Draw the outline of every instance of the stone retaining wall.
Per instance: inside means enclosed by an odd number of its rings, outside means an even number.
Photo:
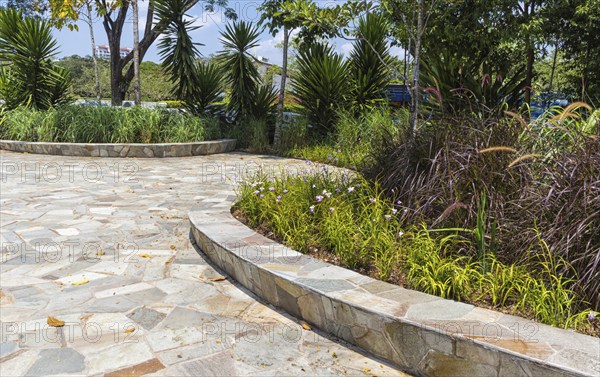
[[[230,203],[222,202],[211,208],[191,212],[190,221],[194,238],[199,246],[215,264],[241,284],[265,300],[320,329],[361,347],[371,353],[395,364],[401,369],[417,375],[432,376],[528,376],[600,376],[600,339],[536,323],[525,319],[406,289],[370,278],[349,270],[320,261],[292,250],[260,235],[233,218],[229,212]]]
[[[0,149],[16,152],[40,154],[86,157],[122,157],[145,158],[183,157],[214,154],[230,152],[235,150],[236,140],[232,139],[224,139],[222,140],[188,143],[133,144],[105,144],[83,143],[59,143],[31,142],[4,140],[0,140]]]

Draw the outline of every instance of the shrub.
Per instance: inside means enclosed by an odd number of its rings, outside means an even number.
[[[23,106],[44,110],[68,101],[67,91],[70,84],[70,77],[66,69],[56,66],[51,60],[57,53],[56,41],[53,39],[51,22],[38,18],[24,18],[21,11],[10,10],[0,10],[0,61],[9,63],[0,67],[0,96],[5,102],[5,106],[10,109]]]
[[[491,306],[536,319],[550,325],[593,332],[583,313],[590,313],[589,309],[578,311],[587,305],[571,287],[574,280],[562,272],[572,268],[566,261],[552,252],[538,234],[532,244],[528,258],[517,263],[503,263],[491,252],[482,260],[462,252],[473,247],[469,239],[451,230],[433,231],[423,224],[403,227],[396,215],[402,208],[401,204],[391,202],[377,185],[372,185],[357,174],[351,175],[309,162],[306,168],[295,168],[269,175],[262,171],[240,185],[234,210],[240,211],[250,226],[260,229],[283,241],[287,245],[302,252],[314,254],[381,279],[404,283],[409,287],[442,297]]]
[[[528,259],[540,252],[537,246],[540,238],[546,242],[553,257],[562,258],[573,268],[560,267],[568,289],[578,291],[597,310],[600,306],[599,237],[600,221],[600,143],[597,135],[590,134],[589,120],[583,114],[575,113],[575,105],[563,113],[529,124],[514,114],[509,117],[481,119],[471,117],[445,118],[428,122],[418,129],[413,139],[402,133],[396,139],[384,139],[383,149],[373,149],[373,165],[364,171],[370,178],[381,182],[387,195],[404,203],[400,221],[405,225],[426,223],[429,229],[450,229],[472,241],[471,247],[461,253],[485,262],[489,253],[493,254],[503,263],[513,264]]]
[[[210,124],[211,136],[218,136],[218,121],[212,118],[202,119],[198,117],[177,112],[149,109],[141,107],[128,108],[96,107],[70,105],[44,111],[22,108],[5,112],[0,127],[0,137],[12,140],[56,142],[99,143],[140,143],[185,142],[201,141],[205,139],[205,124]]]
[[[349,67],[341,55],[333,52],[330,46],[324,44],[314,43],[300,49],[297,60],[298,64],[298,73],[295,78],[292,94],[297,97],[304,110],[309,122],[314,127],[310,130],[317,137],[322,137],[333,131],[337,120],[337,110],[345,106],[346,96],[349,89],[349,83],[348,79]]]

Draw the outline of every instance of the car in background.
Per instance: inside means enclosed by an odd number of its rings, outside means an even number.
[[[530,113],[531,119],[536,119],[543,115],[547,110],[553,107],[564,107],[568,106],[572,102],[569,98],[565,93],[557,92],[542,92],[535,100],[531,102],[530,107]]]

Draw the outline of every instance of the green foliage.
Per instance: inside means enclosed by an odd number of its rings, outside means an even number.
[[[0,128],[0,138],[12,140],[54,142],[91,143],[141,143],[186,142],[203,141],[209,136],[205,128],[210,128],[210,137],[220,137],[214,130],[216,121],[210,118],[206,119],[171,111],[153,110],[142,107],[126,108],[98,107],[90,107],[70,105],[42,111],[21,107],[4,113]]]
[[[66,69],[70,74],[72,81],[69,91],[70,95],[77,98],[96,98],[93,59],[89,56],[82,57],[74,55],[62,58],[54,63],[58,66]],[[165,73],[161,65],[153,62],[142,62],[140,65],[140,73],[143,101],[163,101],[173,99],[172,88],[169,78]],[[105,59],[98,59],[99,76],[101,97],[106,98],[110,96],[110,70],[109,61]],[[133,90],[131,87],[126,94],[126,99],[133,99]]]
[[[20,106],[25,106],[37,109],[46,109],[64,103],[68,100],[66,93],[70,83],[70,78],[68,72],[52,63],[51,59],[57,52],[56,42],[53,38],[51,24],[45,20],[34,18],[23,18],[21,12],[13,10],[0,10],[0,61],[9,62],[0,68],[0,97],[5,101],[5,105],[10,109]]]
[[[231,87],[230,100],[228,107],[229,110],[234,112],[236,120],[239,121],[248,117],[252,114],[254,97],[257,90],[259,79],[259,73],[254,63],[254,59],[251,54],[251,50],[258,45],[258,39],[260,35],[260,31],[258,27],[244,21],[240,21],[227,25],[224,32],[221,35],[221,40],[224,49],[219,53],[219,59],[225,70],[228,83]]]
[[[393,112],[386,108],[375,107],[362,113],[357,117],[354,113],[347,111],[342,111],[337,114],[339,118],[336,124],[336,134],[331,134],[328,140],[319,140],[314,146],[308,143],[306,124],[297,124],[290,130],[285,130],[283,134],[285,139],[293,131],[297,135],[293,144],[283,143],[284,155],[356,169],[360,169],[367,165],[370,157],[381,144],[383,139],[398,136],[408,123],[408,112],[404,109]]]
[[[527,123],[517,114],[499,118],[475,118],[468,116],[430,121],[417,131],[414,137],[402,133],[395,139],[384,139],[380,148],[374,149],[373,166],[364,170],[371,179],[381,182],[389,196],[401,201],[405,207],[402,217],[406,224],[427,224],[430,229],[453,229],[472,241],[471,247],[462,254],[477,259],[485,273],[488,269],[488,255],[495,255],[504,262],[516,263],[528,258],[538,241],[537,228],[541,238],[547,242],[553,255],[564,259],[574,270],[564,268],[566,287],[576,291],[596,309],[600,303],[600,273],[597,267],[600,260],[597,251],[600,246],[599,234],[595,229],[600,229],[600,167],[597,119],[589,106],[576,103],[559,113],[551,112],[537,121]]]
[[[431,101],[444,112],[454,113],[463,111],[474,112],[484,112],[490,110],[497,111],[504,102],[509,109],[514,109],[520,104],[525,86],[524,66],[519,66],[510,72],[493,72],[492,67],[481,60],[473,60],[465,61],[456,59],[451,52],[445,51],[441,53],[437,51],[424,55],[421,76],[422,82],[431,95]]]
[[[399,274],[403,275],[408,286],[440,297],[490,305],[522,315],[535,317],[540,322],[559,327],[585,329],[585,319],[581,313],[590,313],[589,309],[577,313],[578,308],[584,305],[578,294],[568,287],[573,281],[561,274],[569,265],[551,252],[545,242],[538,237],[534,243],[533,257],[518,264],[506,264],[497,259],[494,254],[487,254],[485,261],[461,254],[460,249],[469,248],[470,241],[454,234],[438,238],[424,226],[411,226],[404,230],[397,214],[400,206],[387,201],[379,186],[371,184],[357,174],[350,176],[308,162],[307,168],[297,167],[270,175],[262,171],[242,183],[238,190],[238,201],[235,206],[246,218],[251,227],[259,227],[271,231],[288,246],[305,253],[319,252],[348,267],[368,272],[381,279],[396,279]]]
[[[298,73],[295,79],[293,93],[303,107],[309,122],[313,126],[312,131],[317,135],[323,136],[333,131],[337,120],[337,110],[345,106],[346,96],[350,87],[348,78],[349,66],[340,54],[334,53],[329,45],[315,43],[301,49],[298,58]]]
[[[353,81],[352,100],[357,112],[363,111],[376,105],[381,105],[385,103],[385,97],[383,91],[389,81],[390,72],[388,66],[392,63],[387,40],[388,27],[386,19],[381,15],[374,13],[369,13],[359,20],[356,32],[356,39],[353,43],[353,49],[350,55],[351,73]]]
[[[221,68],[217,65],[209,62],[205,63],[198,63],[199,52],[197,48],[198,43],[193,43],[190,33],[199,28],[193,25],[195,21],[186,15],[186,11],[194,4],[196,0],[173,0],[168,2],[158,2],[156,6],[157,14],[160,19],[165,19],[170,21],[164,36],[159,45],[159,52],[163,60],[162,65],[173,83],[173,94],[176,98],[185,102],[188,109],[197,114],[204,114],[215,108],[214,104],[218,99],[223,89],[224,74]]]

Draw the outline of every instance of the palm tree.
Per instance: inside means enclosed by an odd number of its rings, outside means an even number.
[[[254,97],[258,87],[260,78],[258,70],[254,63],[254,58],[250,55],[250,50],[258,45],[258,40],[260,33],[259,28],[248,22],[242,21],[227,25],[225,30],[222,34],[221,41],[224,48],[218,55],[220,61],[227,73],[227,78],[228,82],[231,86],[231,93],[229,105],[229,109],[235,113],[235,117],[237,121],[248,118],[252,113]]]

